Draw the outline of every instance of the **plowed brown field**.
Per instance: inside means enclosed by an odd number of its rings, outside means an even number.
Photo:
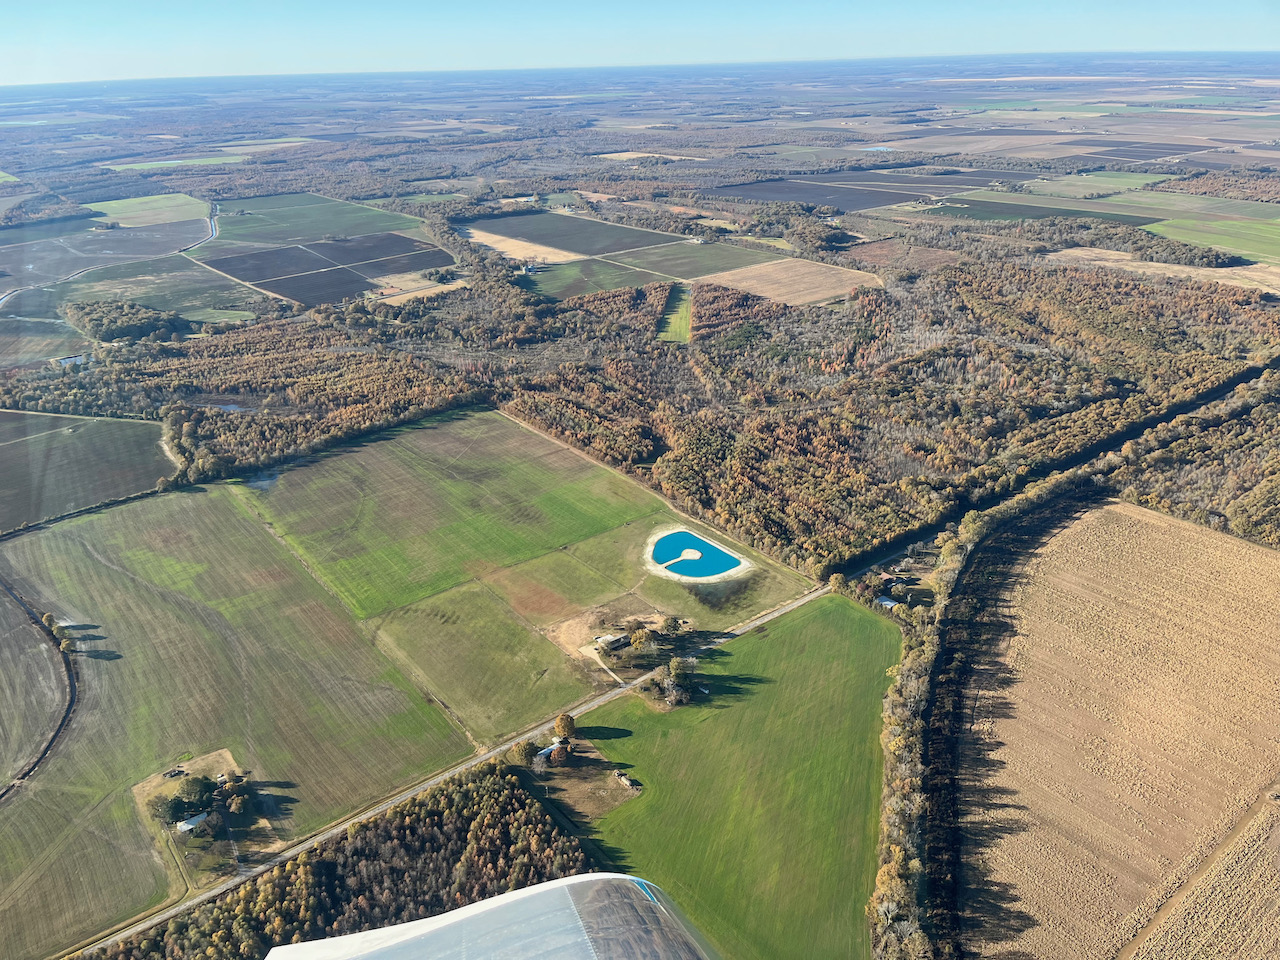
[[[974,955],[1049,958],[1113,958],[1189,878],[1199,886],[1179,908],[1193,912],[1183,930],[1168,921],[1156,927],[1139,957],[1198,957],[1190,943],[1214,944],[1230,909],[1246,909],[1216,870],[1243,871],[1267,889],[1252,891],[1264,915],[1275,914],[1280,871],[1258,851],[1272,833],[1228,835],[1280,773],[1280,640],[1275,611],[1280,608],[1280,553],[1121,503],[1091,511],[1054,536],[1027,561],[1008,597],[1011,633],[999,656],[1008,681],[997,690],[973,691],[972,737],[965,750],[972,785],[962,793],[966,881],[974,891],[966,937]],[[1000,920],[975,908],[981,890],[997,892]],[[1274,956],[1255,944],[1239,956]],[[1234,916],[1239,943],[1250,933]],[[1196,872],[1207,861],[1214,866],[1203,879]]]

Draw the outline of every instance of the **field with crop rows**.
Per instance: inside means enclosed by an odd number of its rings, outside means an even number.
[[[1,532],[108,500],[154,488],[159,478],[172,474],[174,467],[160,449],[160,424],[152,422],[93,419],[4,411],[0,413],[0,523]]]
[[[579,718],[579,732],[644,786],[641,793],[595,823],[598,840],[615,854],[618,866],[659,883],[728,956],[738,960],[825,957],[868,958],[870,953],[864,908],[874,881],[881,777],[880,716],[887,669],[897,661],[901,639],[896,626],[842,598],[828,595],[728,643],[699,661],[699,678],[710,688],[709,696],[665,714],[636,697],[623,698]]]
[[[54,358],[80,354],[90,345],[82,334],[64,323],[49,321],[6,318],[0,318],[0,370],[37,363]]]
[[[12,777],[39,753],[58,724],[65,703],[63,669],[59,655],[44,633],[34,626],[21,608],[6,593],[0,593],[0,703],[4,703],[0,733],[0,788],[8,785]]]
[[[703,277],[702,282],[716,284],[794,305],[818,302],[846,295],[858,287],[883,287],[883,282],[874,274],[801,259],[783,258],[765,263]]]
[[[609,259],[637,269],[648,271],[683,280],[690,280],[707,275],[777,260],[777,255],[763,251],[722,243],[707,243],[699,244],[684,242],[651,247],[609,257]]]
[[[310,194],[297,194],[240,200],[221,201],[219,205],[218,238],[200,247],[198,253],[200,259],[248,251],[246,244],[274,245],[322,240],[331,237],[352,237],[417,228],[421,222],[413,218],[348,202],[333,200]]]
[[[1148,922],[1164,898],[1186,881],[1280,773],[1274,738],[1280,714],[1274,678],[1280,674],[1280,640],[1273,626],[1280,599],[1280,553],[1122,503],[1093,510],[1061,531],[1030,557],[1009,596],[1011,634],[998,656],[1003,678],[995,689],[974,690],[971,731],[960,765],[969,778],[962,792],[966,908],[973,911],[967,945],[975,956],[997,957],[1019,952],[1042,958],[1112,958]]]
[[[218,487],[148,499],[17,538],[0,545],[0,571],[35,602],[74,622],[83,699],[64,740],[19,796],[0,807],[0,953],[9,960],[34,960],[165,898],[171,882],[136,811],[130,787],[187,755],[227,748],[251,773],[282,837],[307,832],[469,753],[465,737],[360,631],[350,617],[243,505],[234,487]]]
[[[584,259],[540,268],[533,278],[533,286],[540,294],[553,299],[566,299],[570,297],[623,287],[640,287],[651,283],[665,281],[664,277],[598,259]]]

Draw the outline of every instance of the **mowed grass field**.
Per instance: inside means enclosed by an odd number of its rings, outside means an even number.
[[[219,201],[218,238],[198,247],[194,254],[201,259],[252,251],[252,244],[271,245],[315,241],[330,237],[353,237],[386,232],[411,230],[421,225],[418,219],[357,204],[329,199],[310,194],[293,194],[241,200]]]
[[[691,337],[692,315],[692,306],[689,288],[682,284],[673,286],[658,331],[658,339],[670,342],[687,343]]]
[[[239,491],[367,628],[381,646],[425,689],[448,706],[476,739],[486,742],[552,714],[589,693],[595,681],[570,654],[590,640],[589,610],[624,603],[643,613],[685,616],[704,629],[723,629],[804,592],[809,581],[748,551],[757,572],[737,594],[699,596],[680,584],[649,575],[644,564],[644,544],[654,529],[684,524],[657,497],[630,480],[491,411],[454,415],[316,460],[284,473],[272,484],[248,484]]]
[[[1044,181],[1028,181],[1023,184],[1024,191],[1038,195],[1071,198],[1083,198],[1104,194],[1116,194],[1142,188],[1147,185],[1169,179],[1169,175],[1159,175],[1106,171],[1057,177]]]
[[[208,203],[185,194],[177,193],[85,204],[89,208],[102,214],[99,219],[113,221],[124,227],[147,226],[209,217],[210,208]]]
[[[1280,221],[1225,221],[1211,222],[1175,219],[1155,224],[1147,228],[1152,232],[1172,239],[1203,246],[1210,246],[1224,251],[1267,263],[1280,264]]]
[[[60,720],[64,704],[63,689],[63,670],[58,653],[43,633],[32,624],[22,609],[6,594],[0,593],[0,699],[3,721],[0,725],[0,787],[7,786],[15,775],[40,752]]]
[[[864,908],[874,883],[881,779],[881,700],[889,682],[885,672],[900,656],[900,633],[894,625],[840,597],[825,596],[723,646],[699,662],[699,675],[711,690],[705,700],[662,714],[637,697],[622,698],[579,718],[579,732],[642,784],[644,791],[596,823],[598,840],[617,853],[620,867],[660,884],[731,960],[871,956]]]
[[[108,169],[118,171],[156,169],[177,166],[195,166],[239,163],[247,159],[246,155],[224,154],[212,156],[126,163],[122,164],[103,164]]]
[[[463,733],[364,635],[346,612],[244,506],[233,487],[218,486],[143,500],[0,544],[0,568],[32,601],[74,622],[83,699],[63,741],[18,797],[0,807],[0,955],[9,960],[37,960],[167,898],[171,882],[134,805],[131,786],[171,765],[181,756],[228,748],[258,783],[274,828],[282,838],[307,833],[471,752]],[[14,706],[3,700],[0,715]]]
[[[77,418],[0,410],[0,532],[106,501],[154,488],[159,478],[173,474],[174,467],[160,449],[160,424],[151,422]]]
[[[175,311],[194,323],[249,319],[255,316],[250,306],[265,297],[258,291],[203,266],[182,254],[165,257],[98,268],[73,279],[17,294],[6,303],[25,316],[57,317],[60,304],[100,299],[133,301],[158,310]]]
[[[1280,643],[1274,613],[1280,603],[1280,553],[1127,504],[1110,504],[1081,516],[1032,553],[995,603],[1012,630],[975,656],[992,678],[971,695],[967,739],[961,744],[963,861],[962,907],[969,911],[964,947],[971,956],[1091,960],[1127,956],[1163,899],[1197,883],[1197,868],[1234,858],[1232,828],[1253,821],[1280,773],[1275,735],[1280,716],[1275,679],[1280,673]],[[1232,906],[1218,902],[1195,917],[1206,926],[1156,931],[1157,940],[1174,946],[1161,957],[1272,956],[1273,950],[1232,954],[1225,933]],[[1250,890],[1260,905],[1280,899],[1280,885]],[[1198,940],[1213,947],[1197,953],[1175,948]]]

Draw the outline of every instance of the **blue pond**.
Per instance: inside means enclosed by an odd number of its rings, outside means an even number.
[[[705,578],[728,572],[741,565],[741,561],[717,546],[688,531],[677,531],[659,538],[653,546],[652,555],[654,562],[679,575],[694,578]],[[682,557],[688,551],[700,555]]]

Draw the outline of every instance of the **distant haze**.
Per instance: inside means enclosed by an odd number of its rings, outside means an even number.
[[[173,77],[646,65],[1083,51],[1276,50],[1280,43],[1280,5],[1272,0],[1236,0],[1223,15],[1191,0],[1079,0],[1069,5],[1003,0],[910,0],[870,3],[859,0],[805,0],[783,4],[744,0],[654,0],[640,6],[575,0],[534,4],[495,0],[478,4],[388,0],[361,3],[229,0],[219,4],[106,4],[84,0],[51,0],[45,3],[9,4],[4,17],[6,48],[0,63],[0,85]]]

